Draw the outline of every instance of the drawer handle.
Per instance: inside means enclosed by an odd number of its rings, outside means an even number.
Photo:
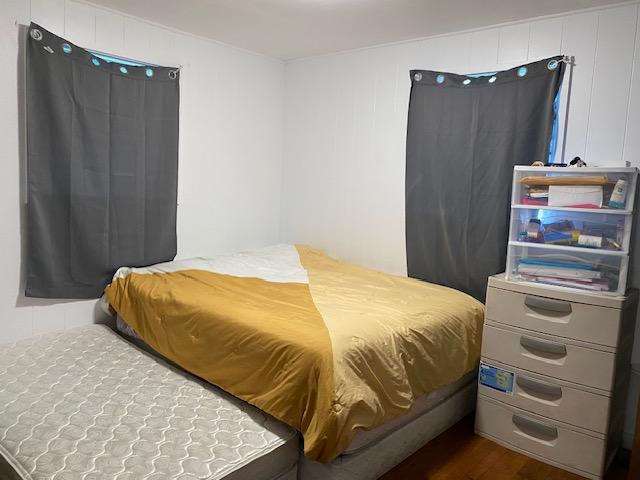
[[[520,341],[521,346],[530,349],[545,353],[550,354],[561,356],[565,356],[567,352],[566,351],[566,345],[560,343],[537,339],[525,336],[521,336]]]
[[[562,391],[561,387],[556,385],[531,379],[526,377],[518,376],[516,380],[517,385],[523,388],[532,392],[538,393],[549,397],[558,398],[562,397]]]
[[[556,427],[514,414],[512,417],[512,422],[520,429],[526,433],[531,432],[543,437],[542,440],[555,440],[558,436],[558,431]]]
[[[525,296],[525,305],[530,306],[528,307],[544,310],[560,313],[569,314],[572,312],[572,307],[570,302],[529,295]]]

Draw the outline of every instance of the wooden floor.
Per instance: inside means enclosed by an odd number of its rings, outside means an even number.
[[[582,477],[542,463],[512,451],[474,434],[473,423],[473,416],[469,416],[435,439],[384,476],[379,480],[505,480],[509,479],[522,480],[580,480]],[[606,480],[626,480],[627,470],[618,459],[607,473]]]

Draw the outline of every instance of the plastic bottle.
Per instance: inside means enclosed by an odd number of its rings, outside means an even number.
[[[613,208],[622,209],[624,208],[626,203],[627,185],[627,180],[619,179],[616,183],[610,198],[608,205]]]

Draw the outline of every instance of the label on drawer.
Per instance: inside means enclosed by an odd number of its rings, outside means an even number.
[[[485,386],[509,395],[513,395],[513,391],[516,373],[512,372],[481,362],[479,372],[479,383]]]

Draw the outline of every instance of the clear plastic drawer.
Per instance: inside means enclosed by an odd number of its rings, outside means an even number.
[[[628,210],[632,209],[636,177],[635,173],[630,173],[630,169],[609,169],[605,172],[600,169],[576,168],[529,168],[515,170],[512,205],[517,206],[521,205],[551,207],[562,207],[582,209]]]
[[[595,212],[588,212],[567,210],[545,209],[530,207],[517,207],[512,209],[510,242],[530,244],[561,247],[574,247],[595,250],[603,250],[617,252],[628,252],[629,246],[628,224],[631,220],[631,214],[619,214]]]
[[[628,261],[628,256],[622,252],[611,250],[590,249],[578,247],[559,247],[543,244],[521,244],[510,241],[507,265],[507,279],[512,280],[529,282],[557,287],[562,287],[583,290],[601,294],[621,295],[625,293]]]

